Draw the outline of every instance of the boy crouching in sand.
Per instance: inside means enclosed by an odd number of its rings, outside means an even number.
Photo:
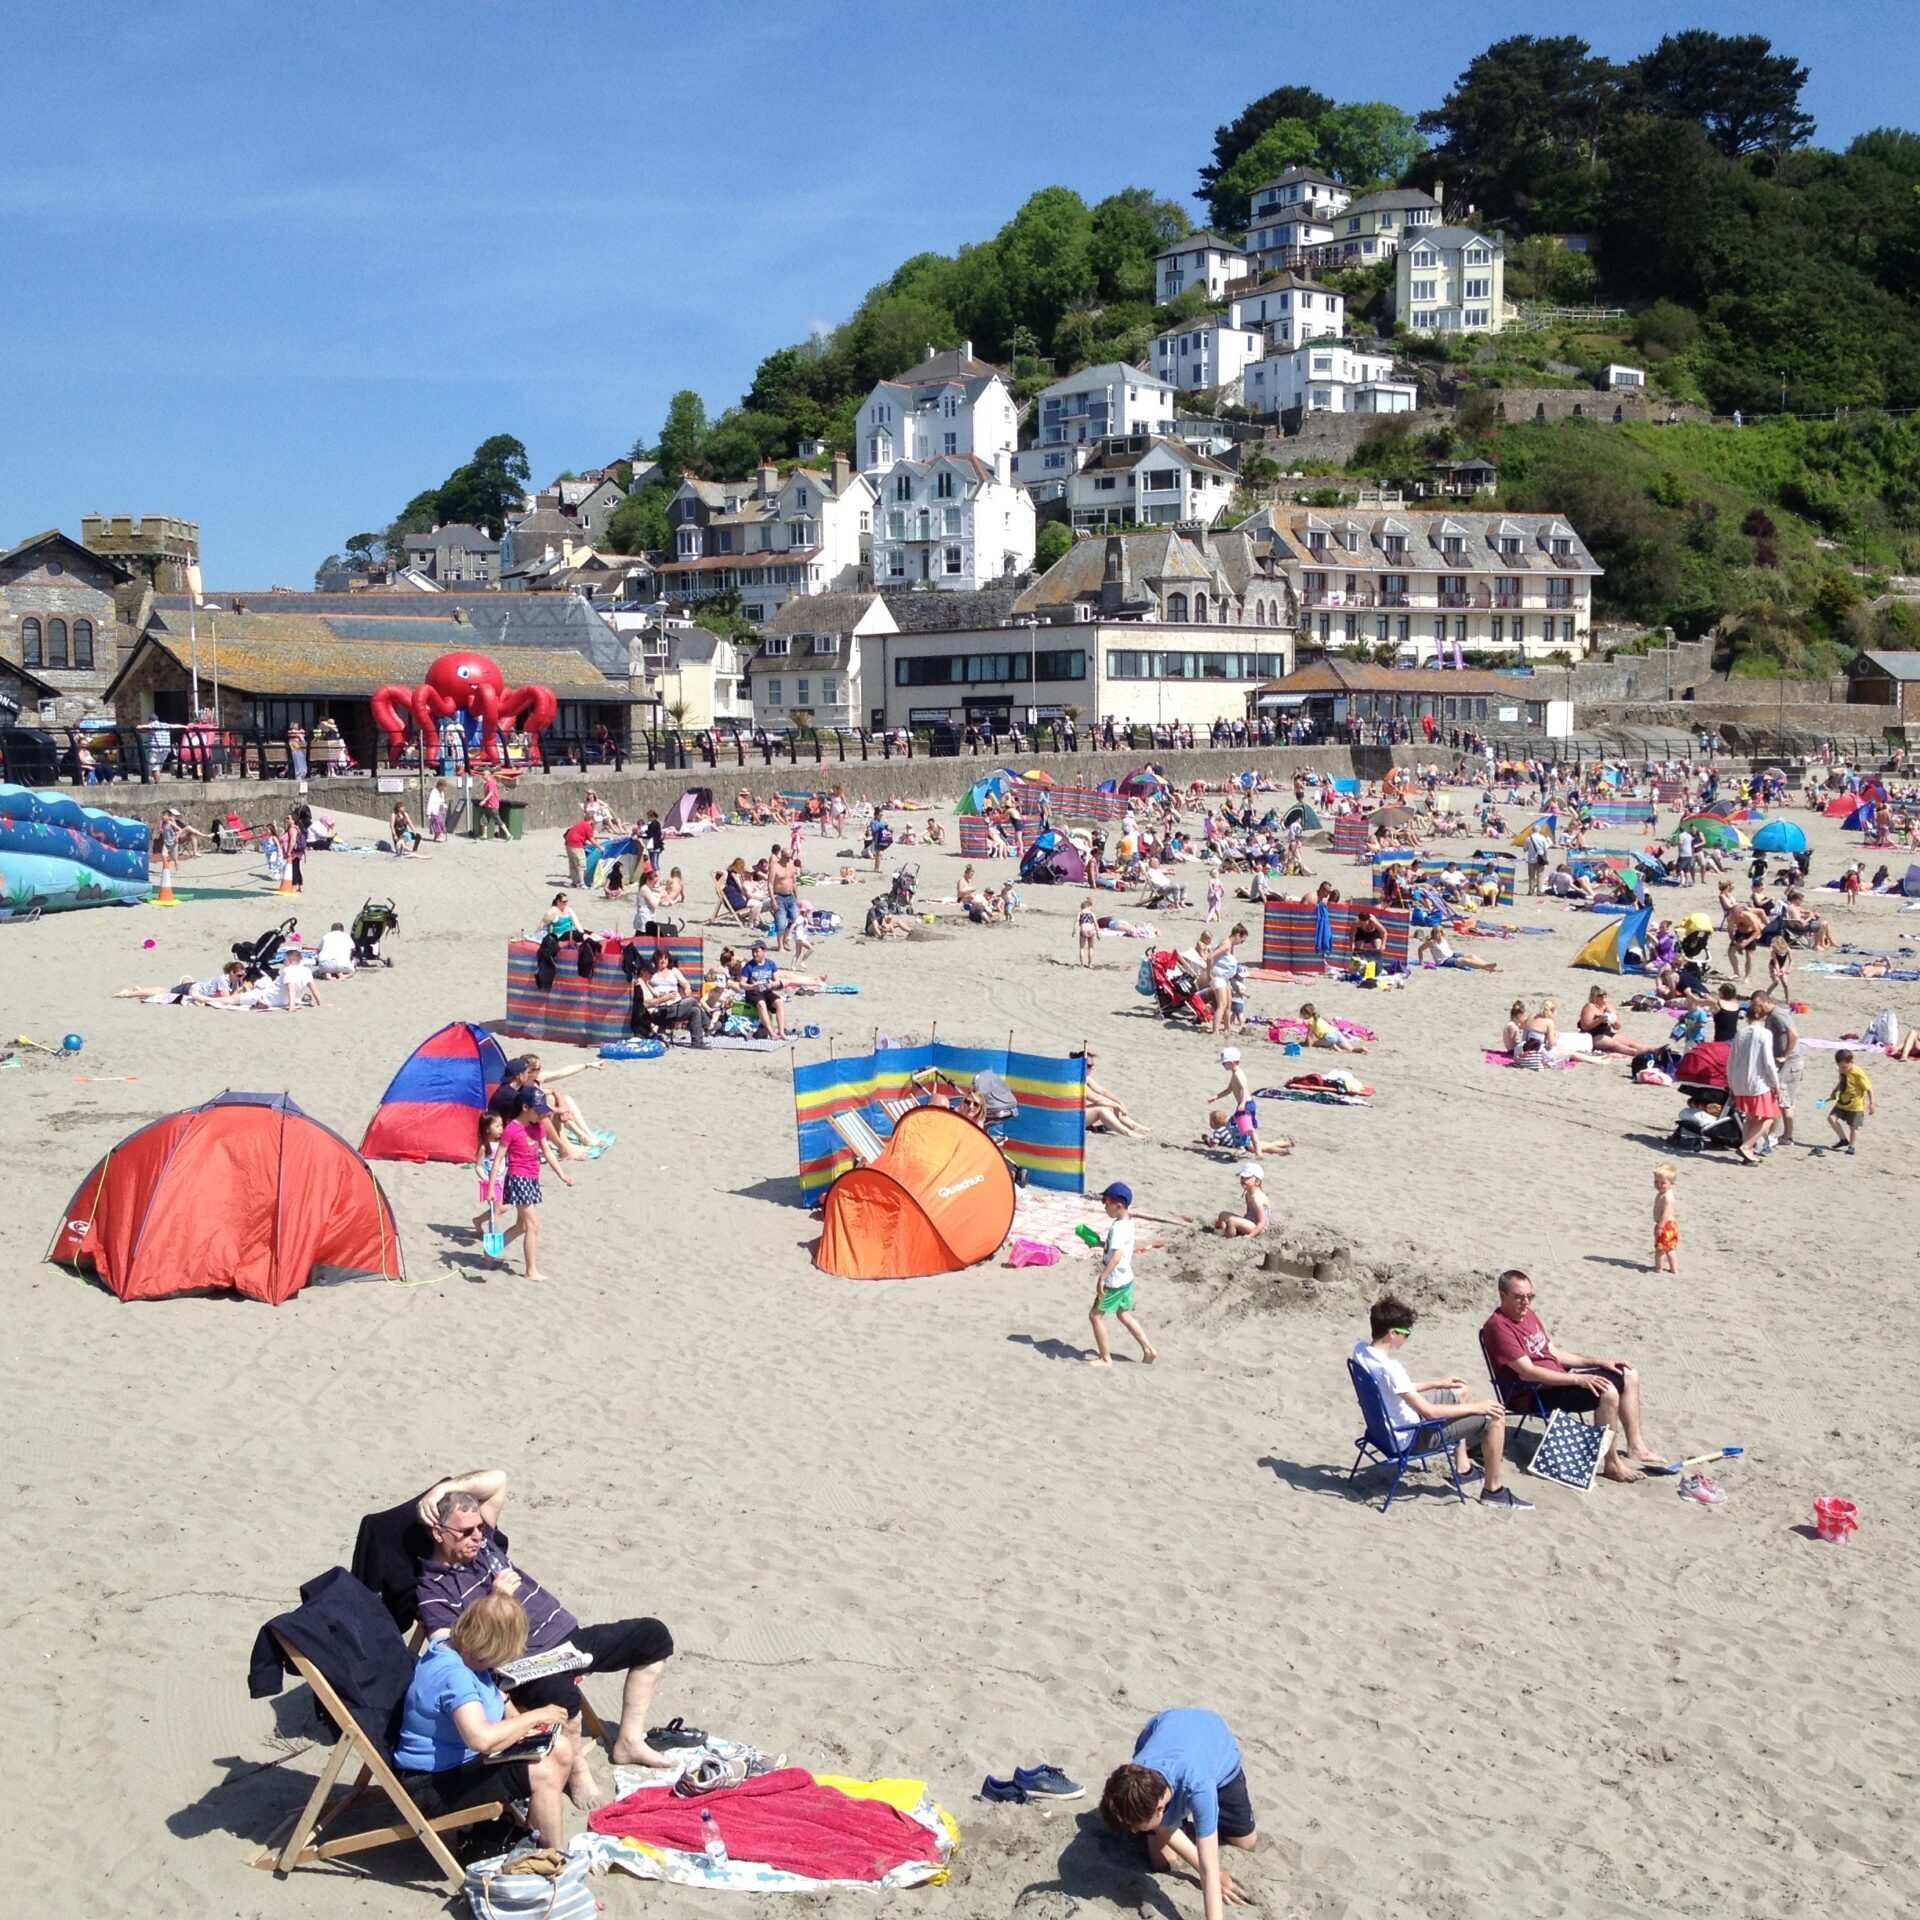
[[[1133,1309],[1135,1223],[1130,1215],[1133,1193],[1127,1185],[1115,1182],[1104,1190],[1102,1198],[1110,1222],[1105,1239],[1094,1302],[1089,1315],[1098,1354],[1086,1357],[1089,1365],[1111,1366],[1111,1350],[1105,1320],[1111,1314],[1140,1345],[1143,1363],[1152,1364],[1158,1357]]]

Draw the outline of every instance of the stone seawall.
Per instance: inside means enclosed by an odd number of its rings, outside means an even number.
[[[690,786],[710,787],[724,812],[741,790],[763,800],[781,792],[811,792],[840,784],[852,802],[906,799],[954,801],[975,781],[1000,766],[1043,770],[1061,785],[1117,780],[1149,760],[1181,785],[1198,779],[1216,784],[1247,768],[1285,781],[1297,769],[1377,781],[1392,765],[1454,765],[1463,757],[1438,746],[1384,748],[1283,747],[943,758],[882,759],[787,763],[648,771],[567,770],[522,776],[507,797],[525,802],[528,829],[563,827],[577,817],[582,796],[590,785],[624,820],[667,809]],[[250,826],[278,820],[300,794],[293,781],[115,783],[71,791],[86,804],[155,823],[165,806],[178,805],[192,825],[203,827],[232,809]],[[417,824],[422,818],[420,781],[409,775],[403,793],[377,790],[399,776],[309,779],[303,797],[316,810],[386,817],[396,799],[404,798]]]

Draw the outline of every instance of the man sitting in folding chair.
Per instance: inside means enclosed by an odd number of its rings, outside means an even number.
[[[1398,1357],[1416,1322],[1415,1310],[1391,1294],[1378,1299],[1370,1311],[1371,1342],[1358,1343],[1350,1356],[1378,1382],[1394,1436],[1403,1445],[1425,1421],[1441,1423],[1436,1439],[1455,1447],[1456,1484],[1465,1485],[1478,1475],[1468,1462],[1468,1442],[1480,1441],[1484,1482],[1480,1498],[1485,1505],[1528,1511],[1532,1506],[1503,1485],[1506,1409],[1496,1400],[1461,1400],[1466,1380],[1452,1377],[1414,1382]]]
[[[665,1664],[674,1649],[671,1634],[659,1620],[647,1616],[587,1627],[510,1558],[497,1528],[509,1484],[503,1470],[484,1470],[441,1481],[420,1498],[417,1512],[433,1537],[433,1553],[421,1563],[416,1597],[419,1621],[434,1639],[445,1635],[478,1597],[489,1592],[506,1593],[525,1607],[529,1623],[527,1655],[540,1655],[569,1643],[587,1658],[588,1666],[525,1682],[512,1692],[514,1707],[563,1706],[575,1751],[568,1791],[578,1804],[591,1807],[605,1800],[590,1770],[580,1726],[584,1703],[579,1684],[583,1672],[625,1670],[623,1699],[611,1753],[614,1765],[660,1767],[670,1762],[647,1741],[647,1719]]]

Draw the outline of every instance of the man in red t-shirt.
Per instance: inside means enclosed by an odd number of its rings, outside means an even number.
[[[1594,1357],[1555,1349],[1533,1306],[1534,1283],[1520,1270],[1507,1270],[1499,1277],[1499,1305],[1480,1330],[1481,1345],[1505,1403],[1513,1411],[1533,1411],[1531,1401],[1543,1409],[1587,1413],[1614,1430],[1615,1444],[1609,1449],[1601,1472],[1615,1481],[1634,1482],[1644,1478],[1629,1462],[1664,1463],[1668,1457],[1647,1445],[1641,1426],[1639,1374],[1627,1359]],[[1513,1383],[1525,1383],[1534,1394],[1516,1393]]]
[[[567,854],[570,883],[576,888],[582,888],[586,885],[585,866],[585,851],[594,838],[594,824],[590,816],[583,811],[582,816],[564,831],[563,840]]]

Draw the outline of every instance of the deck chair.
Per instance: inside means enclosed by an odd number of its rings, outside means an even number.
[[[1482,1329],[1479,1338],[1480,1349],[1494,1396],[1515,1418],[1514,1432],[1523,1430],[1527,1421],[1537,1419],[1544,1430],[1553,1410],[1544,1404],[1541,1389],[1528,1382],[1501,1375],[1497,1372]]]
[[[870,1164],[879,1158],[884,1149],[884,1143],[860,1111],[854,1109],[829,1117],[829,1125],[862,1165]]]
[[[734,926],[755,934],[761,930],[749,907],[736,906],[728,899],[723,876],[715,876],[715,908],[706,925]]]
[[[1356,1443],[1356,1459],[1348,1474],[1350,1485],[1364,1463],[1386,1465],[1395,1469],[1380,1511],[1388,1511],[1408,1467],[1438,1457],[1444,1460],[1458,1498],[1464,1503],[1467,1498],[1454,1463],[1453,1448],[1443,1437],[1447,1419],[1424,1420],[1403,1437],[1398,1434],[1389,1416],[1385,1391],[1376,1376],[1359,1361],[1349,1356],[1347,1365],[1366,1429]]]
[[[890,1123],[890,1131],[897,1126],[907,1113],[923,1103],[916,1098],[905,1097],[878,1100],[874,1103]]]
[[[331,1860],[413,1838],[419,1840],[456,1892],[463,1884],[463,1870],[442,1836],[462,1828],[501,1819],[508,1811],[503,1800],[486,1801],[429,1819],[413,1801],[394,1762],[392,1748],[414,1663],[401,1634],[377,1596],[345,1570],[337,1567],[301,1588],[302,1607],[267,1624],[261,1633],[282,1665],[307,1683],[319,1708],[340,1732],[332,1755],[283,1843],[265,1846],[251,1864],[281,1874],[317,1860]],[[398,1822],[322,1839],[325,1830],[368,1795],[369,1785],[377,1787],[399,1817]],[[254,1693],[276,1691],[279,1678],[261,1679],[261,1647],[256,1644]],[[359,1760],[358,1777],[343,1790],[338,1784],[349,1763]]]

